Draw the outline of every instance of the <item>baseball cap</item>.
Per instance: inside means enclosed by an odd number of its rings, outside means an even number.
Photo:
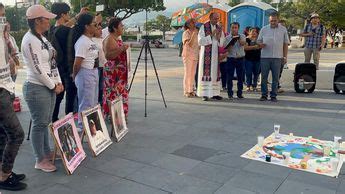
[[[57,16],[54,14],[49,12],[44,6],[40,5],[32,5],[27,9],[26,14],[27,19],[33,19],[41,17],[51,19],[55,18]]]
[[[319,18],[319,15],[316,13],[312,13],[310,18],[312,19],[313,18]]]

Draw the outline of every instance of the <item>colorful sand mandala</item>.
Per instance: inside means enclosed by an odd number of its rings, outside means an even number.
[[[344,143],[339,146],[341,148],[335,148],[334,141],[326,141],[320,140],[310,137],[299,137],[291,135],[280,134],[276,137],[273,133],[265,139],[262,148],[256,145],[248,151],[244,153],[241,157],[287,167],[300,170],[324,175],[334,177],[338,176],[344,160],[344,155],[337,154],[338,150],[339,149],[345,150],[345,145]],[[330,148],[329,153],[324,154],[324,148]],[[265,161],[268,154],[271,157],[270,162]]]

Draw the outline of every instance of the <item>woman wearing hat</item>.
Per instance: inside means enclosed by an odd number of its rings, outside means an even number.
[[[52,155],[49,144],[48,126],[51,120],[56,98],[56,94],[60,93],[64,90],[56,64],[55,60],[56,52],[48,40],[43,35],[50,27],[49,20],[55,18],[56,15],[49,12],[42,5],[34,5],[29,7],[26,13],[27,20],[30,30],[24,35],[21,46],[24,62],[27,67],[27,79],[23,86],[23,95],[28,106],[32,121],[32,132],[31,136],[34,153],[36,159],[35,168],[47,172],[52,172],[56,170],[56,168],[50,160]]]

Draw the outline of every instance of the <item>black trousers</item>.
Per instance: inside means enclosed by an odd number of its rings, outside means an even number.
[[[14,96],[11,96],[7,90],[0,88],[0,162],[2,165],[0,169],[2,168],[2,172],[7,173],[11,173],[12,171],[14,162],[18,152],[19,148],[23,141],[24,137],[24,133],[21,125],[13,109],[13,104]]]
[[[58,120],[58,117],[60,109],[60,105],[64,97],[65,93],[66,93],[65,112],[65,114],[67,114],[71,112],[75,113],[78,110],[75,108],[77,93],[77,89],[74,82],[73,81],[72,77],[68,76],[63,76],[65,77],[61,77],[62,83],[64,87],[65,91],[61,93],[56,96],[56,102],[53,113],[52,120],[54,122]]]

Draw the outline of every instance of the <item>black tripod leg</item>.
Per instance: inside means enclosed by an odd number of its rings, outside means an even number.
[[[29,128],[27,138],[27,140],[30,140],[31,128],[32,124],[32,120],[30,118]]]
[[[145,42],[142,46],[140,53],[138,57],[138,58],[135,69],[133,73],[133,74],[130,84],[128,91],[128,94],[130,92],[133,82],[134,79],[136,74],[139,63],[140,62],[142,53],[145,46]]]
[[[147,63],[148,57],[147,58],[148,49],[150,48],[149,45],[148,39],[145,43],[145,55],[144,59],[145,63],[145,115],[143,116],[147,117],[147,94],[148,96],[147,89],[147,76],[148,78],[147,73]]]
[[[157,79],[161,94],[165,107],[166,109],[167,107],[167,106],[164,95],[162,89],[158,74],[155,64],[153,56],[151,50],[151,49],[148,45],[148,48],[152,62],[155,73]]]

